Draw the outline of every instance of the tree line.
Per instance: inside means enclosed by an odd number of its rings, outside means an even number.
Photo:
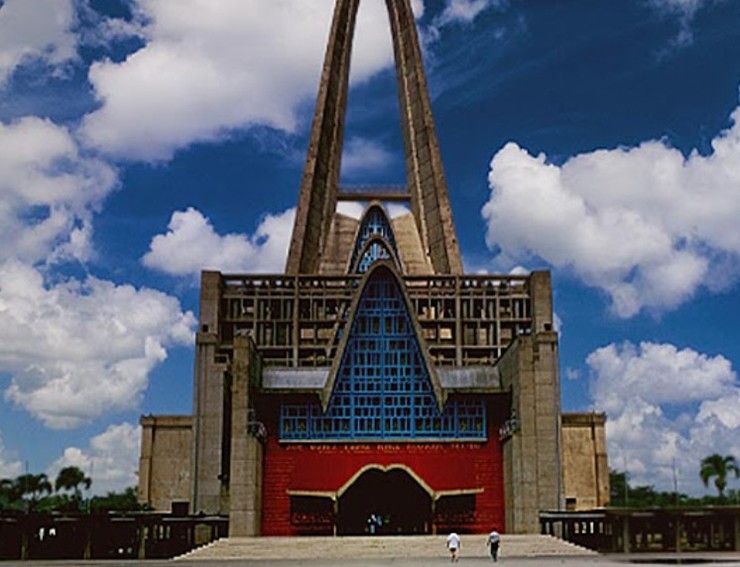
[[[61,469],[53,483],[45,473],[36,474],[30,473],[22,474],[14,479],[0,478],[0,511],[41,512],[53,512],[58,511],[71,512],[131,511],[144,509],[138,502],[135,488],[130,487],[121,492],[110,492],[105,496],[84,497],[83,492],[90,489],[93,481],[80,468],[72,466]]]
[[[740,505],[740,490],[734,489],[726,491],[728,480],[731,476],[740,477],[740,466],[733,455],[725,456],[716,453],[706,457],[701,461],[699,475],[703,483],[707,488],[712,480],[718,495],[707,495],[700,497],[692,497],[676,491],[658,491],[651,485],[645,485],[633,486],[629,484],[628,473],[624,471],[610,470],[610,507],[646,508],[653,507],[658,508],[665,507],[727,505]]]

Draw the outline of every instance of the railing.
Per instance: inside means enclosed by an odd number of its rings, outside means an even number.
[[[162,559],[171,558],[226,535],[228,531],[228,518],[219,516],[185,516],[173,514],[148,512],[76,514],[0,512],[0,560],[87,559]]]
[[[558,536],[569,542],[602,552],[640,553],[645,552],[715,552],[740,551],[740,507],[707,507],[644,509],[629,509],[613,508],[589,511],[548,511],[540,513],[541,533]]]

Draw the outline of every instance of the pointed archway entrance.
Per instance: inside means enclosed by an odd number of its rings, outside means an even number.
[[[424,486],[403,467],[391,467],[387,469],[373,467],[367,468],[356,476],[339,496],[337,504],[336,529],[338,535],[358,535],[372,533],[383,535],[418,534],[432,533],[433,499],[428,487]],[[373,522],[377,518],[381,519],[377,522]]]

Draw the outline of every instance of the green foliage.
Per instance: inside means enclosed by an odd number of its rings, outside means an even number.
[[[70,466],[61,469],[57,476],[55,483],[55,490],[60,497],[57,503],[59,507],[54,509],[68,511],[82,511],[82,488],[89,489],[92,482],[91,478],[86,476],[82,470],[74,466]],[[65,494],[58,494],[64,490]]]
[[[53,487],[45,474],[25,474],[13,479],[0,479],[0,510],[48,512],[117,512],[138,511],[146,509],[138,501],[135,487],[130,487],[121,492],[110,492],[105,496],[96,496],[88,501],[83,500],[83,491],[90,488],[92,481],[80,468],[72,466],[66,467],[59,471]]]
[[[23,474],[14,479],[0,479],[0,510],[36,511],[40,512],[63,511],[69,512],[82,511],[83,504],[81,487],[89,488],[92,482],[78,467],[67,467],[61,470],[53,486],[45,474]]]
[[[23,503],[25,503],[25,508],[30,511],[34,511],[38,509],[39,504],[43,496],[52,492],[52,486],[45,473],[35,474],[27,474],[29,473],[18,476],[13,483],[15,488],[14,492]]]
[[[720,495],[716,496],[707,495],[700,497],[691,497],[683,493],[657,491],[654,487],[649,485],[635,486],[630,485],[628,473],[610,469],[610,500],[609,507],[616,508],[661,508],[681,506],[713,506],[731,504],[740,506],[740,490],[729,490],[725,497],[724,492],[726,485],[726,478],[730,473],[734,473],[736,477],[740,475],[740,471],[734,457],[722,457],[716,454],[706,458],[702,462],[700,475],[706,487],[710,479],[716,476],[718,470],[722,476],[724,480],[718,484],[716,480],[714,481]]]
[[[21,502],[22,504],[22,496],[16,481],[9,479],[0,479],[0,510],[11,510],[22,509]]]
[[[114,492],[110,492],[105,496],[97,496],[92,499],[90,505],[90,509],[95,512],[124,511],[137,511],[145,509],[138,501],[135,487],[130,487],[119,493]]]
[[[71,490],[76,496],[81,497],[81,492],[80,488],[82,485],[86,489],[90,488],[92,481],[89,477],[86,476],[82,470],[74,466],[62,468],[59,472],[55,484],[55,489],[58,493],[61,490]]]
[[[662,492],[649,485],[631,486],[628,481],[628,474],[622,471],[610,470],[610,507],[651,508],[671,507],[686,504],[689,499],[685,494],[670,492]]]
[[[610,489],[610,506],[615,507],[622,507],[626,506],[629,491],[628,488],[628,484],[627,473],[610,469],[609,473]]]

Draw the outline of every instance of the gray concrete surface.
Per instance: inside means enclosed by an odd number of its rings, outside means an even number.
[[[577,557],[502,558],[496,565],[516,567],[587,567],[595,564],[601,567],[639,565],[695,564],[713,564],[722,567],[740,567],[740,553],[693,553],[691,554],[641,554]],[[443,566],[450,564],[449,558],[443,554],[435,558],[369,559],[342,559],[250,560],[246,559],[193,561],[188,562],[188,567],[235,567],[239,565],[250,567],[409,567]],[[183,564],[170,561],[122,561],[110,560],[106,561],[34,561],[19,562],[15,561],[0,562],[1,567],[60,567],[81,565],[87,567],[172,567]],[[493,565],[490,559],[482,555],[474,556],[462,555],[458,563],[459,567],[473,567]]]

